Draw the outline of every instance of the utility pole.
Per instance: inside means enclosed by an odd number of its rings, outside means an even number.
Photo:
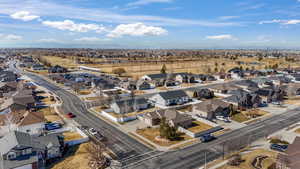
[[[205,162],[204,169],[206,169],[206,161],[207,163],[206,154],[206,150],[204,150],[205,156]]]
[[[224,161],[225,159],[225,141],[222,145],[222,153],[223,151],[222,155]]]

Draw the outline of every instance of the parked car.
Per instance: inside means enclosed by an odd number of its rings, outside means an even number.
[[[209,142],[217,138],[215,137],[210,134],[206,134],[200,137],[201,142]]]
[[[46,124],[45,125],[45,129],[49,131],[52,130],[54,130],[62,128],[62,125],[59,123],[48,123]]]
[[[258,106],[261,107],[268,107],[268,105],[266,101],[264,101]]]
[[[272,102],[272,104],[276,105],[280,105],[280,102]]]
[[[222,116],[216,116],[216,120],[217,119],[221,121],[225,121],[224,122],[228,123],[232,122],[226,117]]]
[[[98,131],[93,128],[91,128],[87,131],[92,135],[94,136],[99,133],[98,132]]]
[[[77,116],[75,115],[74,114],[70,112],[70,113],[67,114],[67,117],[70,118],[75,118]]]
[[[270,149],[277,151],[284,152],[288,147],[288,145],[273,144],[272,144],[270,145]]]
[[[98,131],[98,133],[94,135],[99,141],[102,141],[104,138],[104,136],[100,133]]]

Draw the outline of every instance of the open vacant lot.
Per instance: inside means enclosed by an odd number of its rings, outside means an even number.
[[[245,68],[250,68],[254,67],[257,69],[262,69],[266,66],[277,64],[281,66],[286,66],[289,64],[294,65],[286,62],[282,58],[280,59],[266,58],[262,60],[258,61],[258,58],[241,58],[234,61],[230,59],[222,58],[212,58],[208,57],[200,58],[190,58],[189,60],[175,57],[171,58],[169,63],[165,60],[154,62],[150,62],[154,60],[149,58],[149,62],[150,63],[144,62],[138,63],[130,62],[126,63],[104,64],[78,64],[74,61],[74,57],[68,56],[63,58],[55,56],[44,56],[43,58],[53,65],[59,64],[60,65],[69,68],[76,68],[79,66],[87,66],[96,68],[100,68],[102,72],[112,73],[114,69],[119,68],[123,68],[127,71],[126,75],[136,78],[140,77],[147,74],[159,73],[163,65],[165,64],[168,72],[187,72],[199,74],[202,73],[207,73],[208,69],[211,69],[212,73],[213,73],[216,66],[218,70],[222,69],[229,70],[229,69],[237,66],[241,66]],[[255,61],[261,63],[257,65],[243,64],[238,64],[237,61],[249,63]],[[96,62],[103,61],[103,59],[95,58],[91,59]]]

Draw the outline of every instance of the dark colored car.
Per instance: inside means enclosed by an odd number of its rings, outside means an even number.
[[[62,125],[59,123],[48,123],[46,124],[45,125],[45,129],[49,131],[52,130],[54,130],[62,128]]]
[[[75,118],[77,116],[72,113],[68,113],[67,116],[69,118]]]
[[[209,134],[207,134],[200,137],[201,142],[209,142],[217,138]]]
[[[277,151],[284,152],[288,147],[288,145],[273,144],[272,144],[270,145],[270,149]]]

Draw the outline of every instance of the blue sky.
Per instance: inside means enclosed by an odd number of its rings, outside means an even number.
[[[202,48],[300,48],[300,0],[0,0],[0,47],[80,47],[103,48],[185,48],[189,49]]]

